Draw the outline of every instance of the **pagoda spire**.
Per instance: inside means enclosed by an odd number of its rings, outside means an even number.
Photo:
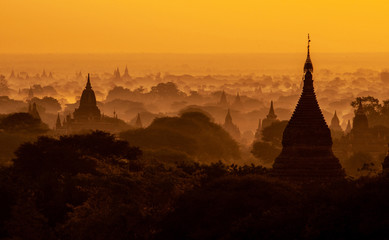
[[[34,119],[39,119],[39,120],[41,119],[38,111],[37,110],[36,104],[35,101],[32,105],[32,107],[29,113],[31,114]]]
[[[308,37],[307,52],[307,56],[306,61],[304,65],[304,73],[308,72],[308,71],[312,73],[313,71],[313,66],[310,56],[310,42],[311,42],[309,34],[308,33]]]
[[[342,127],[341,129],[339,118],[338,118],[336,110],[335,111],[333,117],[331,121],[330,129],[333,131],[334,131],[334,133],[332,133],[332,135],[336,134],[335,132],[344,132],[343,131]],[[335,136],[331,136],[333,137]]]
[[[267,114],[267,118],[271,119],[275,119],[277,118],[277,114],[276,116],[274,109],[273,102],[272,100],[271,103],[268,115]]]
[[[87,84],[86,85],[86,89],[91,89],[92,87],[91,86],[90,79],[90,75],[88,72]]]
[[[240,131],[238,127],[233,123],[232,118],[230,113],[230,109],[228,107],[228,111],[227,114],[225,118],[225,123],[223,124],[223,128],[235,139],[239,139],[240,137]]]

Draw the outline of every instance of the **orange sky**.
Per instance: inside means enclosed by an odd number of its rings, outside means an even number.
[[[385,0],[310,0],[243,0],[237,1],[225,0],[72,0],[0,0],[0,53],[137,53],[141,52],[156,53],[250,53],[273,52],[305,52],[307,32],[311,34],[313,51],[320,52],[389,52],[389,1]]]

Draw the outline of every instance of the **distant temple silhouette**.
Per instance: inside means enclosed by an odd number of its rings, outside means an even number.
[[[337,115],[336,110],[332,119],[330,127],[332,137],[335,139],[335,138],[339,138],[343,136],[344,133],[342,128],[341,128],[339,119]]]
[[[74,119],[77,121],[93,120],[97,120],[101,118],[101,114],[99,108],[97,107],[95,94],[92,88],[90,81],[90,76],[88,73],[88,77],[86,86],[82,93],[79,107],[74,112]]]
[[[86,86],[81,95],[79,107],[74,110],[72,119],[71,113],[67,115],[62,124],[59,114],[58,114],[56,122],[56,128],[57,132],[61,134],[65,134],[85,129],[109,131],[112,132],[116,132],[128,128],[127,124],[122,120],[118,119],[116,112],[114,111],[113,117],[109,117],[101,114],[100,110],[97,105],[96,97],[91,85],[90,76],[88,73],[88,76]]]
[[[28,112],[34,119],[37,119],[41,120],[39,113],[37,110],[36,103],[34,102],[35,103],[30,104],[32,103],[29,103],[29,107]]]
[[[353,127],[350,132],[348,136],[348,141],[350,146],[353,153],[360,152],[366,152],[372,155],[373,157],[378,158],[382,152],[383,149],[387,142],[384,136],[382,136],[378,133],[374,133],[369,127],[369,122],[363,106],[361,101],[359,102],[357,110],[355,111],[355,115],[353,119]]]
[[[238,92],[232,105],[233,108],[238,110],[242,110],[243,109],[243,105],[240,97],[239,92]]]
[[[262,129],[263,129],[272,125],[272,123],[279,121],[277,118],[277,115],[276,115],[274,110],[273,101],[271,101],[269,112],[265,119],[263,119],[262,124]]]
[[[241,135],[239,128],[233,123],[232,118],[230,113],[230,109],[228,109],[227,116],[226,114],[224,125],[223,123],[223,128],[235,139],[239,139]]]
[[[113,75],[113,79],[116,79],[117,80],[121,78],[120,72],[118,66],[117,68],[114,72]]]
[[[347,125],[345,132],[346,134],[339,140],[341,141],[336,141],[333,147],[333,150],[340,159],[349,159],[352,155],[360,153],[365,153],[370,155],[374,159],[380,159],[385,150],[387,143],[387,139],[385,135],[381,135],[380,131],[375,131],[374,127],[369,129],[369,121],[364,108],[362,102],[357,102],[357,108],[354,112],[355,116],[354,116],[352,124],[349,119]]]
[[[127,66],[125,68],[124,74],[122,76],[123,79],[126,80],[130,80],[131,79],[131,75],[130,77]]]
[[[307,58],[304,67],[304,83],[303,90],[295,110],[284,131],[282,143],[283,148],[282,151],[273,164],[274,174],[279,177],[298,180],[312,180],[335,179],[340,179],[344,177],[344,172],[338,160],[334,155],[332,151],[332,144],[331,133],[325,121],[317,101],[314,90],[312,77],[313,67],[310,57],[310,40],[308,35],[308,45]]]
[[[220,99],[219,104],[220,105],[225,106],[229,105],[228,104],[225,92],[224,91],[223,89]]]
[[[336,131],[343,131],[343,129],[341,128],[339,119],[335,110],[333,117],[331,121],[330,129]]]

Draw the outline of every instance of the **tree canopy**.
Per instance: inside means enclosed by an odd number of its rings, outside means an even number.
[[[183,152],[203,162],[212,161],[217,161],[221,160],[227,162],[240,158],[239,148],[237,144],[221,126],[211,122],[210,118],[201,112],[185,112],[179,117],[165,117],[155,119],[150,126],[144,129],[131,130],[121,133],[120,136],[133,144],[145,149],[159,149],[164,148]]]

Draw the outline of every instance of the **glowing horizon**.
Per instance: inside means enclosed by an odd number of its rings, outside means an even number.
[[[0,20],[3,24],[0,53],[192,53],[208,54],[219,53],[285,53],[304,52],[306,48],[306,37],[309,32],[312,40],[312,50],[316,52],[389,52],[389,46],[385,40],[389,38],[389,32],[382,30],[389,19],[389,3],[385,1],[358,1],[347,0],[339,2],[334,0],[324,1],[290,0],[260,1],[249,0],[238,2],[195,0],[181,1],[173,0],[165,1],[151,0],[147,1],[103,0],[90,1],[64,0],[55,1],[43,0],[29,1],[15,0],[1,2],[2,10]]]

